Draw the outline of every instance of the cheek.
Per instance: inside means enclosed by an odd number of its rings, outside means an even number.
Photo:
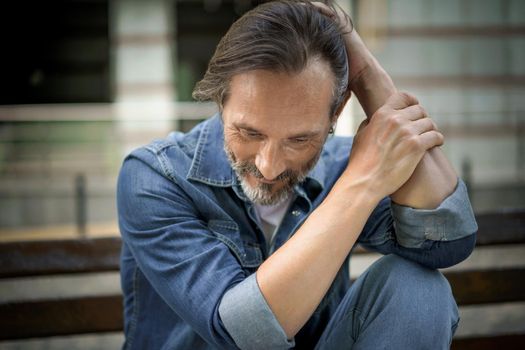
[[[257,152],[257,143],[253,142],[254,143],[243,142],[234,137],[232,138],[225,136],[225,142],[229,151],[233,152],[236,160],[239,161],[254,160]]]
[[[316,156],[318,151],[317,149],[308,148],[300,151],[296,150],[292,151],[284,151],[289,153],[291,157],[288,157],[287,168],[294,171],[302,171],[306,164],[307,164]]]
[[[323,148],[312,147],[305,151],[302,155],[297,157],[297,160],[295,169],[299,170],[304,171],[305,166],[309,167],[316,164],[311,164],[319,155],[322,149]]]
[[[315,156],[319,152],[321,148],[311,145],[299,151],[294,152],[294,159],[297,159],[298,162],[306,162],[308,161]]]

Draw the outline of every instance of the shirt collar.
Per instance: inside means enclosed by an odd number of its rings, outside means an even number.
[[[198,139],[194,157],[191,166],[187,175],[188,179],[202,182],[209,185],[221,187],[227,187],[232,186],[235,175],[224,150],[224,137],[222,120],[220,114],[216,113],[214,116],[205,122]]]
[[[222,120],[220,114],[216,113],[213,117],[206,121],[200,134],[195,151],[195,155],[186,178],[210,185],[220,187],[228,187],[233,186],[236,182],[236,176],[231,166],[224,150],[224,132]],[[316,181],[324,189],[326,174],[326,166],[322,154],[319,160],[311,171],[307,174],[306,178]]]

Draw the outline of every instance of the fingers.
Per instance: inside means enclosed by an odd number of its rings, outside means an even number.
[[[416,135],[420,135],[426,132],[432,131],[433,130],[438,131],[437,128],[436,124],[429,118],[422,118],[417,120],[410,122],[407,126],[411,133]]]
[[[431,131],[426,132],[418,136],[418,140],[420,144],[420,147],[425,150],[425,151],[437,146],[440,146],[444,144],[444,137],[440,132],[435,130],[431,130]]]
[[[382,140],[386,143],[391,142],[399,145],[404,144],[417,151],[427,150],[433,147],[442,145],[444,141],[444,137],[438,130],[437,126],[415,97],[407,93],[397,92],[390,96],[385,104],[376,112],[372,118],[368,119],[369,122],[376,125],[376,130],[383,135]]]
[[[329,17],[334,18],[335,15],[331,9],[325,4],[321,2],[317,2],[310,2],[310,4],[317,8],[321,13]]]
[[[382,119],[396,119],[397,122],[404,123],[404,121],[414,121],[423,118],[427,118],[428,114],[415,97],[406,93],[395,93],[389,97],[387,101],[374,115],[378,115]]]
[[[410,155],[421,155],[433,148],[440,146],[444,144],[444,136],[438,131],[434,130],[430,130],[419,135],[413,135],[409,137],[405,138],[395,145],[395,148],[401,152],[401,154]]]
[[[345,12],[339,5],[335,4],[328,5],[322,2],[318,1],[309,2],[309,4],[317,8],[319,12],[337,22],[342,28],[346,28],[350,29],[349,32],[351,32],[353,28],[353,24],[349,16]]]
[[[426,111],[421,105],[417,104],[415,104],[407,107],[401,110],[396,114],[403,116],[407,119],[413,121],[423,118],[427,118],[428,116],[427,112]]]
[[[417,112],[418,113],[413,113],[413,117],[420,119],[408,120],[402,124],[405,124],[399,128],[399,132],[401,133],[402,137],[411,137],[421,135],[433,131],[439,132],[438,128],[434,121],[430,118],[422,115],[421,113]],[[418,105],[411,107],[416,107],[420,105]]]

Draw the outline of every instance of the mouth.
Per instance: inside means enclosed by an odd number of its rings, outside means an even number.
[[[275,184],[279,182],[278,180],[268,180],[262,177],[262,178],[256,176],[252,174],[249,174],[249,176],[257,182],[260,183],[271,185]]]
[[[256,179],[260,182],[266,184],[275,184],[279,181],[275,180],[270,181],[263,178],[264,179]]]

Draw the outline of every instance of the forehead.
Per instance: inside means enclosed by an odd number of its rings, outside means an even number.
[[[251,126],[256,129],[267,129],[291,132],[311,131],[313,129],[323,129],[330,121],[329,111],[333,98],[333,90],[334,78],[328,65],[319,61],[313,61],[301,72],[293,74],[263,70],[254,70],[235,75],[230,82],[229,96],[224,105],[223,116],[225,123],[240,123]]]

